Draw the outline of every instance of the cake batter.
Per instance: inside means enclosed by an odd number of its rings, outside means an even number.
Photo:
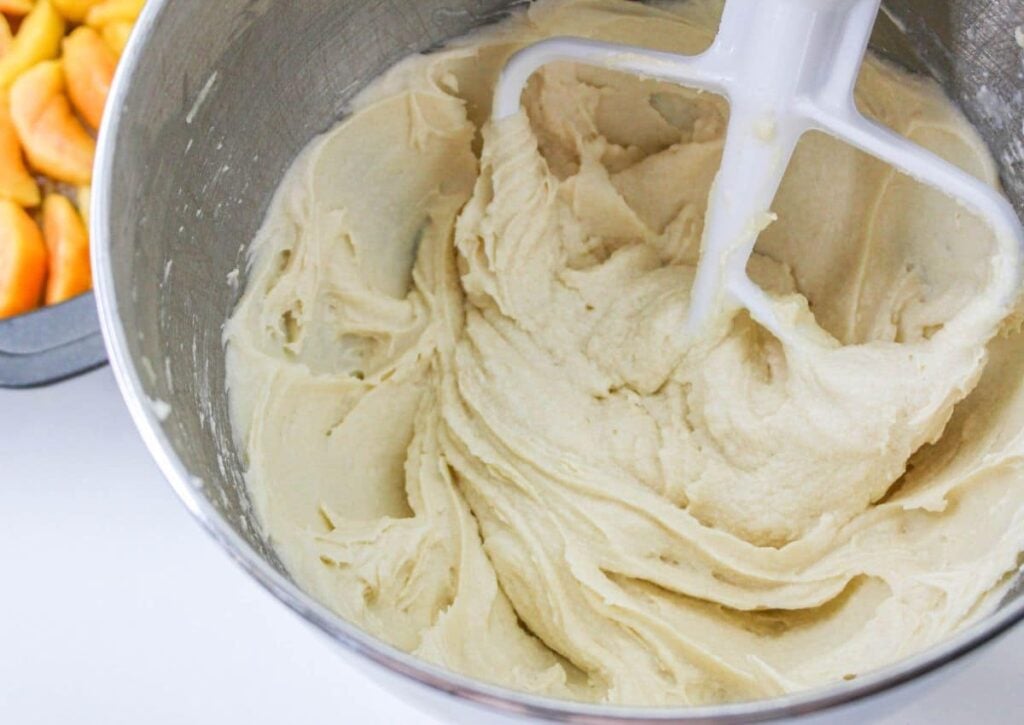
[[[728,311],[701,337],[686,336],[684,326],[708,192],[723,148],[727,101],[660,82],[575,65],[551,65],[530,81],[521,114],[497,125],[487,123],[496,76],[514,50],[551,35],[579,35],[685,53],[699,53],[712,41],[719,7],[709,1],[655,6],[615,0],[554,0],[433,54],[407,59],[362,92],[346,121],[311,145],[288,174],[253,247],[253,265],[245,295],[226,330],[232,410],[251,494],[271,542],[298,583],[342,616],[403,650],[468,675],[535,693],[613,704],[702,704],[767,697],[857,676],[939,642],[992,610],[1009,587],[1024,543],[1024,342],[1017,317],[993,296],[991,280],[999,259],[990,231],[955,203],[828,137],[810,133],[798,149],[749,269],[799,343],[782,344],[741,311]],[[996,167],[976,133],[935,85],[870,59],[863,70],[856,97],[864,113],[995,185]]]

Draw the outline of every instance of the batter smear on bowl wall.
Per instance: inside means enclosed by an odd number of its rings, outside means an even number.
[[[994,292],[994,271],[1003,263],[990,230],[958,204],[829,137],[810,133],[800,144],[749,269],[798,343],[782,343],[742,312],[723,312],[698,339],[683,330],[710,187],[717,171],[729,109],[725,99],[657,81],[569,64],[547,66],[531,80],[520,113],[496,125],[488,122],[496,77],[512,52],[548,36],[577,35],[692,54],[711,44],[720,6],[709,2],[649,5],[609,0],[554,0],[433,54],[408,58],[365,89],[341,125],[312,143],[287,174],[256,242],[249,286],[226,330],[232,411],[251,493],[266,532],[296,581],[342,616],[401,649],[463,673],[530,692],[597,702],[638,705],[701,704],[775,696],[863,674],[937,643],[994,609],[1013,581],[1024,544],[1024,346],[1019,317]],[[995,164],[976,133],[934,84],[871,59],[862,70],[856,99],[866,114],[996,186]]]

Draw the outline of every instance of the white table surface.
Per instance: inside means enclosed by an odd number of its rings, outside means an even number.
[[[0,391],[0,720],[11,725],[121,723],[156,725],[299,723],[437,723],[390,695],[337,655],[331,644],[246,576],[192,521],[151,461],[126,412],[108,368],[55,387],[31,391]],[[814,722],[947,723],[1024,723],[1024,624],[920,696],[912,692],[879,706]]]

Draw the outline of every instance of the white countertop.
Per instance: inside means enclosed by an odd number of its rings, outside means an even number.
[[[108,368],[55,387],[32,391],[0,391],[0,724],[144,724],[148,725],[302,723],[437,723],[391,696],[338,656],[332,645],[244,574],[192,521],[150,459],[127,414]],[[820,722],[945,723],[1019,723],[1024,706],[1024,624],[920,696],[913,692],[867,710]]]

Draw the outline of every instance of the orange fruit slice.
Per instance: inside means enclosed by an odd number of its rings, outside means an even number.
[[[46,61],[36,66],[19,77],[10,90],[10,110],[14,125],[30,163],[35,169],[55,179],[76,185],[90,184],[96,143],[75,116],[65,90],[64,74],[59,61]]]
[[[120,21],[107,24],[103,26],[100,32],[104,40],[114,53],[119,57],[122,55],[134,26],[134,23],[130,21]]]
[[[113,22],[125,21],[132,22],[136,20],[145,4],[145,0],[104,0],[90,8],[85,17],[85,24],[97,28]]]
[[[46,247],[49,253],[49,277],[46,284],[45,301],[47,305],[59,304],[91,289],[92,283],[89,254],[89,239],[87,231],[76,209],[67,198],[59,194],[49,194],[43,202],[43,231]]]
[[[42,298],[47,270],[47,254],[44,242],[38,226],[25,211],[11,201],[0,199],[0,319],[28,312],[38,307]]]
[[[0,0],[0,12],[18,16],[24,15],[32,10],[34,2],[33,0]]]
[[[38,0],[32,10],[24,19],[8,50],[0,59],[0,91],[9,88],[18,76],[39,62],[56,57],[59,51],[64,32],[64,21],[49,0]]]
[[[99,4],[103,0],[52,0],[55,7],[62,16],[70,22],[79,23],[83,22],[91,8]]]
[[[24,207],[34,207],[40,203],[40,192],[35,180],[29,173],[24,163],[21,146],[5,100],[0,99],[0,198],[10,200]]]
[[[75,107],[84,120],[95,129],[99,128],[103,112],[117,65],[117,57],[96,31],[91,28],[83,26],[76,29],[63,42],[63,65],[68,94]]]

